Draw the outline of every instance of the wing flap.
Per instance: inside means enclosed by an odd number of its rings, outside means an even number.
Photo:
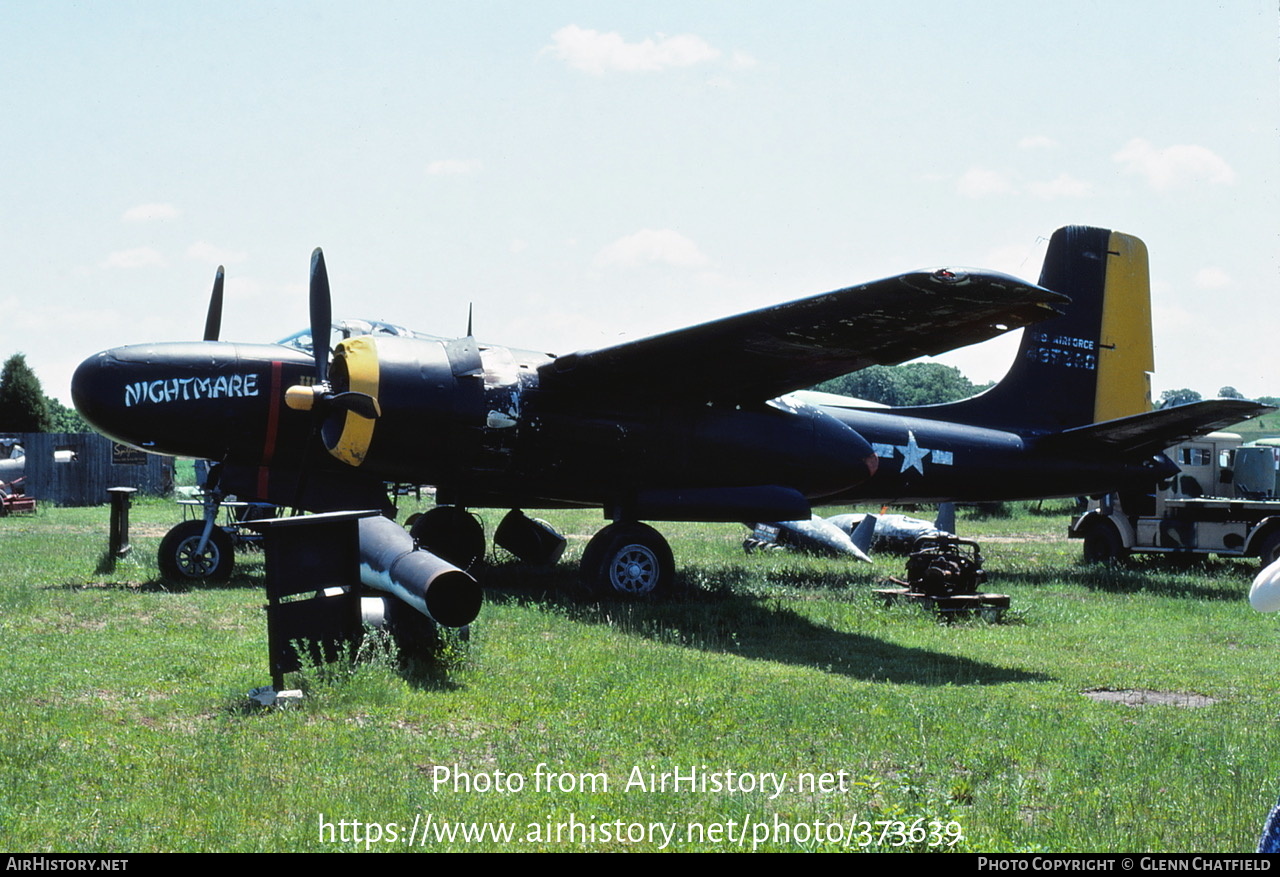
[[[876,364],[895,364],[969,345],[1059,314],[1069,298],[999,273],[940,269],[909,273],[609,347],[561,357],[539,368],[541,386],[561,392],[596,392],[605,390],[697,401],[732,402],[762,401]]]

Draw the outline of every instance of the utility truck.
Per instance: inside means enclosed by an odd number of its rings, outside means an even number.
[[[1132,552],[1259,557],[1264,567],[1280,559],[1280,497],[1277,493],[1277,469],[1280,464],[1280,442],[1264,440],[1246,447],[1237,433],[1215,432],[1180,443],[1165,452],[1180,468],[1179,474],[1159,484],[1154,493],[1114,493],[1090,501],[1089,508],[1070,525],[1069,536],[1083,540],[1083,554],[1086,561],[1105,562],[1120,559]]]

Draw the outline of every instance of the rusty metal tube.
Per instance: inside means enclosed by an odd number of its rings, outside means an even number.
[[[360,565],[361,580],[364,585],[393,595],[436,622],[447,627],[461,627],[474,620],[482,604],[481,588],[472,576],[425,550],[415,548],[410,533],[381,515],[359,519]]]

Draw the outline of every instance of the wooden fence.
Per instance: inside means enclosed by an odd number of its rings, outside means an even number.
[[[109,487],[133,487],[146,494],[165,495],[174,488],[174,459],[142,452],[116,443],[96,433],[24,433],[20,439],[25,451],[25,492],[39,502],[65,506],[103,505],[109,498],[107,491]]]

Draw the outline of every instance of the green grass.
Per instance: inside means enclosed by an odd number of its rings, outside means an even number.
[[[546,515],[571,538],[566,562],[542,571],[500,559],[487,571],[487,601],[462,660],[443,670],[400,673],[390,658],[294,676],[309,696],[291,710],[250,710],[244,693],[268,682],[260,556],[241,555],[234,579],[225,586],[177,589],[158,583],[153,553],[165,529],[181,517],[172,503],[140,502],[133,508],[134,556],[98,573],[106,541],[106,509],[45,509],[36,517],[0,519],[0,846],[45,851],[362,850],[369,823],[398,823],[405,837],[415,819],[513,824],[524,843],[456,839],[431,849],[656,849],[662,842],[604,839],[602,825],[679,825],[669,850],[738,850],[736,843],[686,837],[688,823],[755,825],[869,822],[878,841],[878,820],[959,825],[962,851],[1250,851],[1280,787],[1275,668],[1278,622],[1250,610],[1244,597],[1255,568],[1244,561],[1213,561],[1184,569],[1151,557],[1117,569],[1081,566],[1078,543],[1065,540],[1068,504],[1014,505],[1006,518],[961,512],[960,532],[983,536],[991,589],[1013,596],[1006,623],[938,622],[913,606],[881,607],[867,592],[886,575],[903,575],[903,560],[885,555],[870,566],[783,554],[743,556],[740,525],[660,524],[680,563],[684,594],[663,604],[580,601],[572,563],[602,520],[590,511]],[[707,771],[788,774],[782,793],[625,788],[629,777],[704,766]],[[1217,702],[1202,708],[1098,703],[1082,693],[1096,688],[1205,694]],[[499,773],[524,777],[522,791],[468,789],[462,778],[491,783]],[[810,838],[778,835],[764,849],[832,849]],[[556,841],[554,823],[594,823],[595,840],[563,834]],[[539,763],[561,775],[568,788],[533,789]],[[796,788],[799,773],[831,774],[832,789]],[[322,842],[322,822],[333,824],[334,842]],[[603,773],[609,788],[586,784]]]
[[[1239,434],[1244,442],[1255,441],[1262,438],[1280,435],[1280,413],[1273,413],[1228,427],[1224,431],[1233,432]]]

